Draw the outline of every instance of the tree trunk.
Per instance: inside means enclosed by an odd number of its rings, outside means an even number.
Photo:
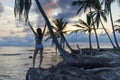
[[[111,22],[113,33],[114,38],[117,48],[120,48],[118,44],[118,43],[115,32],[114,27],[112,15],[111,8],[110,11],[110,16]]]
[[[93,27],[95,34],[97,44],[97,48],[100,49],[100,47],[97,34],[95,27],[94,21],[92,16],[91,15],[93,26]],[[90,8],[90,12],[93,12],[91,10],[91,6]]]
[[[69,48],[72,53],[74,53],[73,50],[67,41],[64,35],[61,33],[61,35],[66,43],[67,47]]]
[[[57,56],[57,48],[55,44],[55,48],[56,54]]]
[[[41,14],[43,17],[45,21],[48,26],[48,28],[50,32],[52,38],[57,47],[60,52],[60,55],[64,58],[66,58],[67,55],[65,50],[62,48],[61,47],[58,42],[56,37],[52,29],[52,27],[47,17],[47,16],[42,8],[42,7],[39,1],[37,0],[35,0],[36,3],[38,7],[40,12],[41,12]]]
[[[91,30],[89,33],[89,45],[90,49],[92,49],[91,38]]]
[[[113,42],[112,41],[112,40],[109,35],[103,24],[101,20],[100,21],[102,26],[108,37],[114,49],[115,48],[116,48]]]

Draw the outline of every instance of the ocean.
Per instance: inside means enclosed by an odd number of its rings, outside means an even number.
[[[28,58],[33,55],[33,53],[34,47],[28,47],[30,46],[25,47],[21,47],[11,46],[13,47],[9,46],[4,46],[6,47],[1,46],[0,49],[0,80],[25,80],[27,70],[31,67],[32,67],[32,59]],[[62,60],[60,56],[58,55],[60,54],[56,54],[53,47],[45,47],[44,50],[43,58],[42,67],[47,68],[51,67],[52,66],[58,64],[56,63],[60,61],[61,60]],[[38,53],[36,61],[36,65],[34,66],[38,67],[39,63],[39,55]]]
[[[27,70],[32,67],[32,58],[29,57],[32,56],[34,51],[33,52],[34,48],[35,47],[29,46],[0,46],[0,80],[25,80]],[[62,60],[58,53],[55,52],[55,47],[50,47],[52,46],[46,47],[48,46],[44,47],[44,51],[43,58],[42,67],[44,68],[48,68],[54,65],[55,65]],[[38,53],[36,60],[36,65],[34,66],[38,67],[39,63],[39,55]],[[78,45],[82,48],[89,48],[85,45],[84,45],[80,44],[82,45]],[[112,47],[107,45],[105,46],[101,46],[104,48],[110,48]],[[78,47],[74,46],[75,49]]]

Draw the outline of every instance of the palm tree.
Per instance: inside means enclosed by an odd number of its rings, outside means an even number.
[[[63,48],[64,48],[64,44],[65,42],[67,46],[70,50],[72,53],[73,50],[70,46],[66,39],[64,35],[68,34],[67,33],[67,31],[65,31],[65,29],[67,24],[66,20],[65,22],[63,18],[59,18],[61,19],[57,19],[53,20],[53,22],[55,26],[52,26],[53,30],[54,28],[54,32],[56,36],[56,37],[60,39],[60,43]],[[48,36],[49,34],[49,32],[47,32]],[[51,36],[49,36],[49,37],[50,37]]]
[[[116,1],[117,0],[102,0],[102,4],[103,2],[105,4],[105,8],[108,14],[109,12],[110,16],[111,24],[112,27],[114,39],[116,44],[117,48],[119,48],[119,46],[116,36],[114,26],[112,15],[111,6],[112,3]]]
[[[102,7],[100,6],[102,6],[100,2],[99,5],[96,6],[95,11],[92,11],[90,14],[95,18],[95,22],[97,26],[98,29],[100,22],[102,26],[110,41],[114,49],[115,48],[116,48],[113,42],[112,43],[112,38],[111,40],[110,36],[105,27],[103,24],[102,19],[106,22],[107,22],[106,13],[106,11],[102,9]]]
[[[57,30],[58,32],[58,28],[53,26],[52,25],[53,30],[58,41],[61,46],[64,47],[60,44],[64,44],[60,42],[62,41],[59,40],[63,40],[59,38],[61,38],[60,34],[58,34]],[[51,45],[54,45],[54,43],[49,31],[48,29],[47,32],[46,31],[45,36],[46,36],[48,37],[44,40],[47,41],[51,39],[52,40]],[[57,47],[55,46],[56,54],[57,52]],[[64,32],[63,31],[63,33],[64,33]]]
[[[40,0],[35,0],[36,3],[38,8],[41,13],[41,14],[43,17],[47,25],[50,32],[51,36],[53,40],[60,52],[61,57],[62,57],[68,61],[71,61],[70,58],[73,59],[73,58],[70,54],[66,54],[68,53],[62,48],[58,42],[58,41],[52,29],[51,24],[49,20],[42,7],[39,1]],[[15,0],[15,5],[14,9],[15,15],[16,17],[18,13],[19,14],[19,18],[20,17],[24,10],[26,21],[27,21],[30,8],[31,4],[31,0]]]
[[[72,6],[74,6],[78,5],[80,7],[77,12],[77,14],[83,10],[84,10],[85,13],[87,9],[91,10],[89,11],[92,12],[92,7],[93,9],[98,5],[99,1],[100,0],[77,0],[79,1],[74,1],[72,2]],[[95,27],[95,25],[93,24],[93,26],[96,38],[97,44],[97,48],[99,49],[100,48],[97,34]],[[92,19],[92,23],[95,23],[94,22],[93,17]]]
[[[67,46],[71,51],[71,53],[73,49],[71,48],[64,35],[68,34],[67,33],[67,31],[65,31],[65,29],[67,24],[66,20],[65,22],[63,18],[59,18],[61,19],[57,19],[53,21],[53,22],[57,28],[56,32],[55,33],[59,34],[61,39],[62,44],[63,42],[63,46],[64,48],[64,43],[65,41]]]
[[[81,31],[84,32],[88,32],[89,36],[89,45],[90,49],[92,49],[91,38],[91,32],[93,28],[92,29],[92,25],[91,16],[90,15],[86,15],[86,23],[84,20],[80,19],[79,20],[78,22],[80,23],[75,25],[78,29],[71,32],[77,32]]]

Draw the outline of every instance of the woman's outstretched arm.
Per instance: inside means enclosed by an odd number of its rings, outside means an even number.
[[[46,26],[46,22],[45,25],[43,32],[43,36],[44,35],[46,28],[47,24]]]
[[[28,20],[28,24],[35,35],[36,35],[36,33],[31,25],[29,21]]]

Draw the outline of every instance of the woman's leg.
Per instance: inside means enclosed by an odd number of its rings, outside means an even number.
[[[34,50],[33,59],[33,67],[35,67],[35,62],[38,51],[37,49]]]
[[[40,51],[40,60],[39,67],[41,67],[41,65],[43,58],[43,48],[41,48]]]

